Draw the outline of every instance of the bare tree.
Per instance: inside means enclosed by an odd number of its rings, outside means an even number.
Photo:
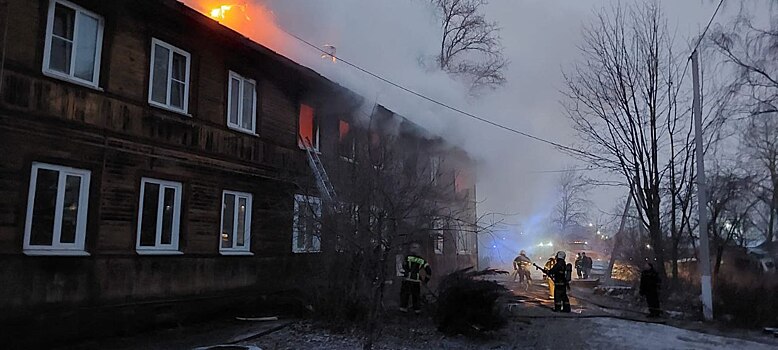
[[[766,213],[763,219],[762,231],[766,242],[774,241],[778,217],[778,113],[772,114],[760,114],[752,116],[748,121],[741,136],[741,144],[745,151],[745,158],[748,159],[749,165],[761,175],[755,182],[757,194],[762,203]]]
[[[499,33],[500,29],[496,22],[489,22],[481,11],[483,6],[487,4],[487,0],[430,0],[439,12],[442,32],[439,51],[436,58],[439,68],[449,73],[463,77],[470,83],[472,93],[484,87],[494,88],[505,83],[504,71],[508,63],[504,56]]]
[[[731,30],[727,31],[720,29],[712,35],[713,43],[731,64],[738,68],[737,80],[733,84],[733,88],[747,98],[745,105],[746,111],[752,114],[778,113],[778,25],[773,21],[770,28],[760,28],[754,25],[748,13],[742,13],[733,24]]]
[[[674,106],[671,97],[674,91],[671,83],[676,77],[678,69],[677,60],[672,54],[672,40],[660,9],[654,1],[624,7],[617,5],[599,13],[595,22],[584,31],[584,42],[581,48],[581,61],[572,71],[565,74],[568,101],[566,110],[579,134],[590,146],[588,150],[577,155],[595,164],[620,173],[625,181],[635,190],[634,198],[639,215],[649,234],[659,274],[665,275],[664,235],[661,223],[661,176],[666,168],[665,149],[667,141],[663,118],[671,114]]]
[[[554,208],[554,212],[552,218],[553,223],[556,224],[562,237],[568,233],[568,228],[572,225],[587,221],[588,209],[590,202],[587,197],[590,186],[584,177],[572,167],[567,167],[563,173],[557,178],[557,194],[560,198]]]
[[[319,227],[317,239],[325,259],[319,260],[314,268],[319,271],[323,280],[313,287],[321,303],[316,310],[333,320],[355,322],[365,334],[363,348],[370,349],[380,336],[385,313],[384,304],[388,281],[395,280],[397,256],[402,258],[409,243],[421,243],[424,257],[432,260],[437,254],[438,242],[445,243],[449,258],[461,251],[472,252],[476,242],[475,237],[490,228],[479,226],[469,191],[457,191],[455,171],[443,159],[432,166],[428,154],[420,153],[385,129],[394,130],[399,128],[387,127],[379,130],[355,128],[351,130],[356,139],[349,159],[336,158],[327,164],[329,177],[336,188],[338,201],[334,203],[319,202],[311,177],[306,175],[298,179],[299,189],[306,198],[314,198],[312,203],[304,203],[309,213],[320,212],[307,227]],[[433,266],[436,276],[449,272]]]
[[[708,204],[710,215],[709,235],[715,252],[714,276],[717,276],[720,269],[723,254],[727,246],[740,241],[738,238],[744,234],[750,223],[751,211],[757,202],[749,189],[752,185],[752,177],[738,175],[730,171],[720,170],[710,178],[710,200]]]
[[[758,28],[752,21],[748,14],[742,11],[729,30],[719,29],[713,36],[713,44],[724,56],[727,62],[738,69],[736,78],[731,87],[732,91],[738,93],[743,107],[740,112],[746,113],[749,117],[741,135],[741,144],[752,167],[765,177],[756,183],[760,187],[759,196],[762,200],[766,211],[763,227],[765,241],[770,242],[774,240],[776,227],[778,223],[778,24],[773,21],[770,28]],[[771,6],[770,11],[775,11]]]

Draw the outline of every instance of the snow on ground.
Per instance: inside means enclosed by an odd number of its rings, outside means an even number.
[[[634,322],[612,318],[598,318],[589,320],[598,326],[597,336],[587,340],[587,345],[594,349],[602,348],[631,349],[648,349],[652,350],[667,349],[761,349],[776,349],[773,346],[745,340],[702,333],[660,324]]]

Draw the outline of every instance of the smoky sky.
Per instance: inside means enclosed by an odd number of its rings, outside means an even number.
[[[574,146],[579,144],[561,105],[562,70],[576,61],[583,25],[590,22],[595,14],[615,2],[600,0],[492,0],[484,9],[485,16],[499,23],[504,52],[510,63],[506,74],[507,84],[493,91],[484,91],[477,97],[469,96],[463,83],[435,68],[433,57],[440,43],[439,23],[433,8],[424,0],[254,0],[252,4],[262,6],[271,11],[276,25],[316,45],[334,45],[338,56],[382,76],[442,102],[504,125],[562,144]],[[477,190],[480,214],[493,212],[512,214],[507,221],[523,225],[520,229],[529,232],[540,231],[557,199],[555,184],[557,174],[542,171],[562,169],[566,166],[587,167],[550,146],[467,118],[396,89],[346,65],[322,59],[319,53],[287,36],[281,46],[271,48],[378,103],[385,106],[468,151],[479,162]],[[677,45],[686,49],[692,37],[702,31],[718,2],[709,0],[666,0],[660,2]],[[626,195],[627,189],[619,187],[601,187],[592,190],[593,216],[613,211],[620,197]],[[739,5],[723,7],[714,24],[729,22],[737,12]],[[587,175],[601,179],[615,176],[588,170]],[[754,0],[755,6],[767,6],[764,2]]]

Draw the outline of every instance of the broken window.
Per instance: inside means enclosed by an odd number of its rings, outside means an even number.
[[[295,195],[294,202],[293,233],[292,251],[295,253],[313,253],[320,252],[321,214],[321,206],[320,199],[316,197],[301,195]]]
[[[93,87],[97,87],[98,82],[104,22],[103,18],[68,1],[52,0],[49,5],[45,46],[44,50],[43,73]]]
[[[35,162],[32,166],[23,249],[25,254],[32,255],[88,255],[84,251],[90,172],[91,171]]]
[[[470,187],[471,180],[469,174],[464,171],[460,171],[455,174],[454,184],[455,188],[455,192],[459,194],[466,192]]]
[[[137,238],[136,249],[139,254],[181,254],[178,250],[181,207],[182,183],[148,178],[142,178],[141,185],[137,231]]]
[[[310,106],[302,103],[300,106],[299,118],[298,141],[298,146],[303,149],[310,147],[314,150],[319,151],[319,127],[318,122],[315,116],[315,110]]]
[[[370,131],[368,135],[370,145],[369,148],[369,155],[371,163],[376,169],[380,169],[383,165],[384,155],[384,149],[382,146],[382,141],[383,136],[376,131]]]
[[[345,160],[353,162],[355,160],[356,146],[356,142],[355,133],[352,129],[350,124],[344,120],[340,120],[339,123],[339,147],[338,145],[339,155]]]
[[[251,210],[252,202],[252,195],[247,193],[228,191],[224,190],[223,195],[221,225],[221,236],[220,253],[226,255],[240,253],[250,253]]]

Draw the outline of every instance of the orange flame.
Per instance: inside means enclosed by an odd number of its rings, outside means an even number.
[[[279,52],[285,52],[288,40],[276,25],[272,13],[264,7],[255,3],[250,6],[246,1],[234,0],[228,2],[223,0],[180,0],[186,5],[251,39],[252,40]]]

